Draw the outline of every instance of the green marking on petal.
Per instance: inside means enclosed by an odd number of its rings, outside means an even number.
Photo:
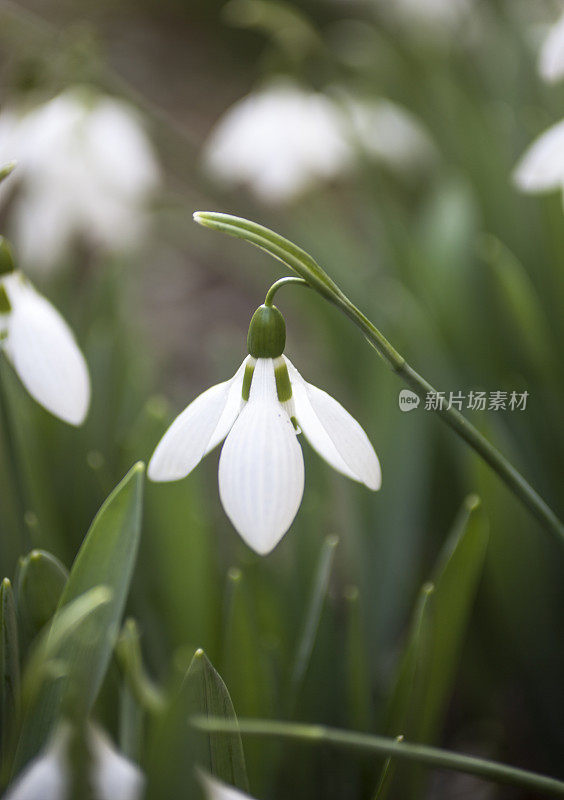
[[[2,284],[0,284],[0,314],[5,314],[11,312],[12,308],[5,286]]]
[[[282,404],[292,399],[292,389],[286,364],[282,358],[275,359],[275,376],[278,399]]]
[[[242,397],[245,402],[249,400],[252,377],[254,372],[255,366],[254,360],[252,363],[247,363],[245,370],[242,388]]]
[[[14,271],[15,267],[12,249],[8,241],[2,236],[0,236],[0,275],[8,274]]]

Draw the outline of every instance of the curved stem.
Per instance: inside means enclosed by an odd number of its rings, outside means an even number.
[[[564,782],[550,777],[482,758],[460,754],[421,744],[416,744],[385,737],[331,728],[325,726],[265,720],[248,720],[228,721],[223,718],[197,717],[191,721],[201,730],[225,733],[237,731],[243,735],[291,739],[306,743],[328,745],[359,750],[419,763],[432,768],[452,770],[478,776],[491,781],[530,789],[556,796],[564,797]]]
[[[305,288],[311,288],[309,283],[303,278],[291,276],[287,276],[278,280],[271,286],[266,295],[264,304],[267,306],[272,306],[275,294],[283,286],[290,284],[295,284],[303,286]]]
[[[267,252],[293,270],[321,295],[335,305],[362,331],[369,342],[392,368],[419,397],[426,397],[428,393],[438,394],[431,384],[414,370],[376,327],[346,296],[337,285],[308,253],[270,229],[248,220],[230,215],[216,212],[196,212],[193,219],[199,224],[244,240]],[[453,408],[443,408],[439,402],[433,409],[443,421],[485,461],[523,504],[544,527],[553,534],[560,543],[564,545],[564,525],[553,511],[525,479],[510,463],[460,412]]]
[[[510,462],[455,408],[442,407],[440,403],[434,410],[436,414],[471,447],[478,453],[545,528],[554,533],[564,545],[564,525],[548,505]],[[428,394],[437,394],[437,390],[408,364],[367,318],[345,297],[346,303],[340,306],[344,312],[363,332],[368,340],[387,361],[392,368],[416,394],[424,400]]]

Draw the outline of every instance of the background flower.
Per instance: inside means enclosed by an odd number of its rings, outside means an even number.
[[[158,186],[159,174],[156,157],[136,111],[122,101],[78,87],[63,92],[48,102],[24,111],[14,108],[4,110],[0,116],[0,155],[16,159],[19,163],[15,178],[22,184],[10,215],[12,235],[24,265],[31,270],[49,269],[60,263],[76,240],[82,240],[95,247],[118,252],[138,245],[146,230],[149,218],[146,214],[147,202]]]

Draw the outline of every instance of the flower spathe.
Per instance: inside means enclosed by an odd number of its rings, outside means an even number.
[[[90,398],[90,381],[87,365],[72,332],[57,310],[32,285],[18,270],[0,273],[0,344],[23,384],[31,396],[46,409],[67,423],[77,426],[83,423],[89,408]],[[0,236],[0,269],[3,265],[2,258],[8,251],[5,241]]]
[[[148,476],[155,481],[170,481],[185,477],[207,453],[225,439],[219,462],[219,493],[224,510],[238,532],[251,548],[263,555],[272,551],[291,525],[301,503],[304,487],[304,460],[298,437],[301,431],[314,449],[336,470],[373,490],[379,489],[381,482],[380,466],[372,445],[358,422],[330,395],[305,381],[285,355],[255,357],[256,353],[247,357],[231,379],[212,387],[199,396],[176,418],[159,443],[149,463]]]
[[[4,800],[70,800],[71,790],[71,772],[69,762],[69,748],[71,733],[69,725],[63,725],[58,730],[45,750],[26,767],[4,796]],[[144,778],[139,768],[115,750],[107,738],[94,726],[88,729],[88,742],[91,756],[90,771],[90,779],[95,797],[99,800],[141,800],[144,783]]]

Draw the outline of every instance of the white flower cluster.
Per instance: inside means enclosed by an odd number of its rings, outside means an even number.
[[[145,205],[159,182],[159,170],[154,153],[134,110],[122,101],[93,93],[86,88],[72,88],[45,103],[28,111],[7,108],[0,116],[0,160],[16,160],[19,165],[14,179],[21,184],[7,223],[22,264],[29,271],[48,269],[58,265],[76,238],[107,251],[121,251],[136,245],[147,225]]]
[[[227,184],[244,185],[263,201],[278,204],[289,202],[319,182],[337,178],[350,172],[363,157],[383,162],[392,169],[408,174],[424,167],[435,159],[435,149],[428,135],[416,118],[403,108],[386,100],[363,100],[337,91],[334,97],[305,89],[288,79],[273,82],[241,99],[225,112],[213,129],[204,148],[203,161],[205,169],[217,179]]]

